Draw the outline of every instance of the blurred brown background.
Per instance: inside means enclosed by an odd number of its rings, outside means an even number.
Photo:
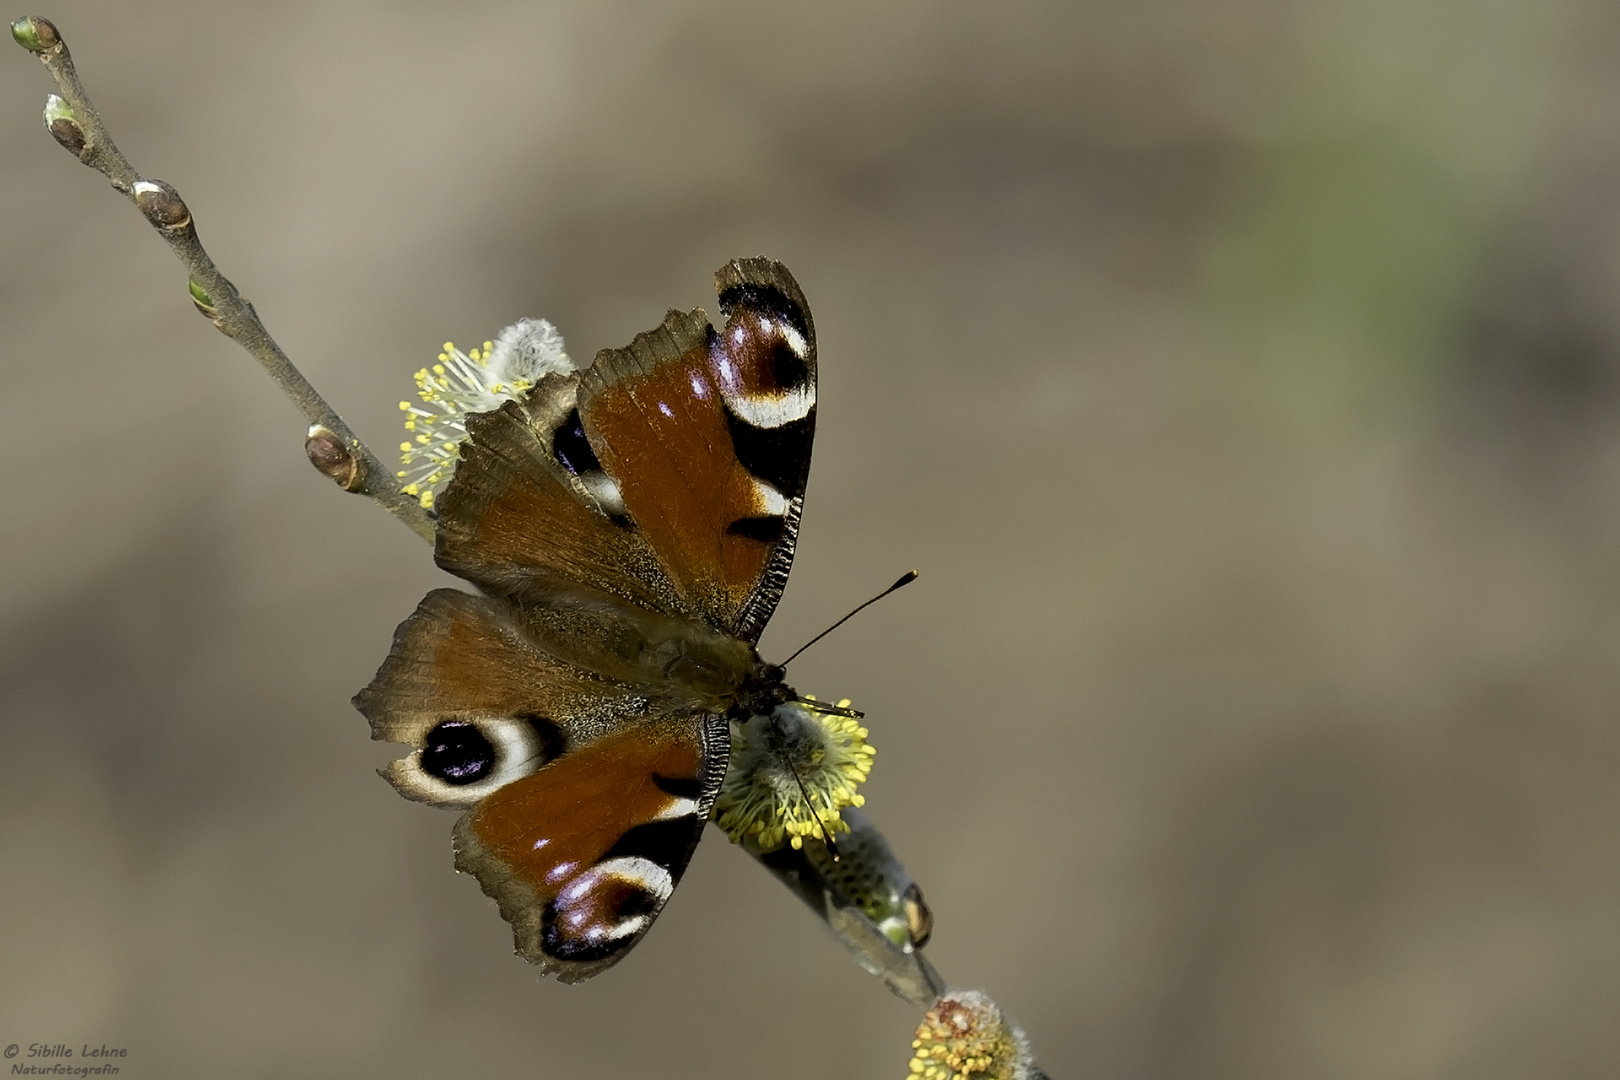
[[[577,356],[626,341],[672,306],[713,305],[710,272],[728,257],[768,252],[793,268],[814,306],[822,357],[820,433],[796,572],[764,648],[777,657],[913,564],[924,576],[796,664],[798,685],[866,708],[879,754],[867,805],[924,887],[939,919],[930,954],[953,984],[987,988],[1028,1030],[1054,1078],[1516,1078],[1620,1075],[1620,672],[1620,8],[1583,0],[1020,3],[337,3],[55,2],[49,6],[124,151],[188,197],[209,247],[309,375],[379,451],[399,441],[397,402],[446,338],[471,345],[525,313],[554,319]],[[370,504],[341,495],[303,460],[301,420],[250,361],[191,311],[181,270],[141,218],[41,130],[46,72],[16,49],[0,63],[4,468],[0,472],[0,1042],[127,1045],[126,1077],[901,1077],[916,1014],[856,968],[789,894],[712,832],[655,931],[620,967],[579,988],[536,981],[489,901],[450,869],[449,815],[403,802],[371,771],[390,757],[348,705],[425,589],[445,583],[419,542]]]

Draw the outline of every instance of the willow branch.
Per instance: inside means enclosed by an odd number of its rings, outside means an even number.
[[[59,143],[86,165],[107,177],[114,188],[133,201],[188,270],[191,296],[198,309],[222,332],[253,356],[310,423],[305,450],[313,465],[346,491],[365,496],[382,505],[421,538],[432,544],[435,524],[416,498],[404,493],[395,476],[355,434],[284,353],[246,299],[219,270],[199,240],[191,212],[177,191],[165,182],[142,178],[114,143],[80,81],[65,43],[54,25],[43,17],[29,16],[12,23],[14,40],[41,59],[53,76],[62,94],[49,96],[45,112],[46,126]]]

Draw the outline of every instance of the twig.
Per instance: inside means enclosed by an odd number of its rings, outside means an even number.
[[[253,356],[310,423],[305,450],[315,467],[345,490],[375,500],[431,545],[434,540],[434,521],[416,498],[404,493],[395,476],[353,432],[282,351],[251,306],[218,269],[198,239],[191,212],[177,191],[164,182],[142,178],[112,141],[78,77],[65,42],[53,24],[40,16],[27,16],[11,24],[15,40],[41,60],[53,76],[62,94],[49,96],[45,112],[46,125],[58,142],[86,165],[108,177],[114,188],[132,200],[189,271],[191,297],[198,308],[221,331]]]

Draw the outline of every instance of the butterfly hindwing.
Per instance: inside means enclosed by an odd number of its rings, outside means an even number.
[[[456,823],[456,868],[474,874],[513,928],[519,954],[568,982],[584,979],[617,961],[646,932],[681,876],[700,837],[723,773],[727,726],[724,717],[679,715],[636,722],[497,790]]]

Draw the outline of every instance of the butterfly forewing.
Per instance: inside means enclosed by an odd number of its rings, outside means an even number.
[[[638,335],[628,348],[603,351],[581,378],[579,406],[586,433],[605,470],[615,481],[631,519],[644,532],[682,592],[692,598],[708,622],[751,642],[756,640],[781,593],[791,561],[809,465],[815,413],[816,371],[813,327],[797,285],[781,265],[760,259],[731,262],[716,275],[726,326],[717,334],[700,311],[669,313],[660,328]]]
[[[584,979],[615,962],[646,932],[684,870],[707,819],[722,771],[727,730],[723,716],[660,717],[632,724],[496,791],[456,824],[456,867],[474,874],[513,927],[519,953],[568,982]]]

